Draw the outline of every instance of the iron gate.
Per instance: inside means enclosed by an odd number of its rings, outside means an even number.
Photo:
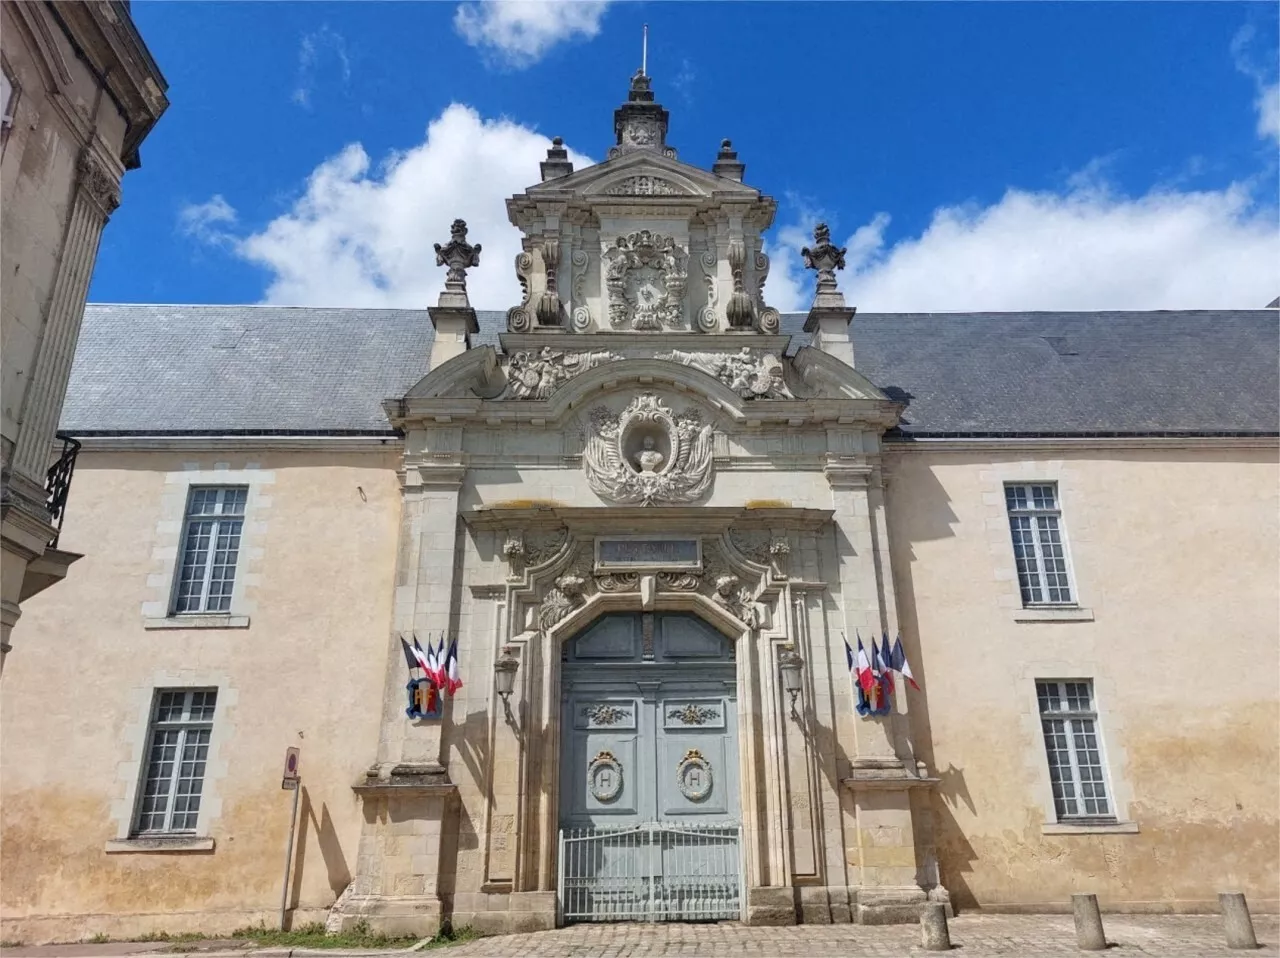
[[[562,925],[579,922],[732,920],[742,918],[743,896],[740,824],[684,824],[650,822],[631,826],[566,828],[559,832],[558,906]]]

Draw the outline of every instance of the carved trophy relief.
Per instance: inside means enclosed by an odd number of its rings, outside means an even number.
[[[619,503],[680,503],[694,501],[706,493],[712,481],[713,427],[702,422],[700,413],[692,409],[676,413],[652,393],[637,396],[620,414],[602,406],[592,409],[584,460],[588,484],[598,496]]]
[[[754,305],[751,298],[745,291],[744,274],[746,259],[746,251],[741,241],[734,240],[729,244],[727,256],[732,278],[733,289],[726,307],[726,317],[731,328],[748,328],[754,323]]]
[[[671,238],[645,229],[620,236],[603,252],[604,280],[611,326],[616,329],[655,330],[683,328],[684,300],[687,284],[687,252]]]
[[[744,346],[737,353],[691,352],[676,350],[657,357],[697,368],[719,379],[742,398],[795,399],[794,395],[785,380],[785,372],[781,359],[770,353],[757,353]]]
[[[566,381],[604,362],[623,358],[606,350],[588,351],[566,351],[544,347],[540,350],[524,350],[513,353],[507,365],[507,384],[502,398],[545,400]]]

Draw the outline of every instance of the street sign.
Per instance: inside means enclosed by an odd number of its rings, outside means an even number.
[[[281,789],[290,790],[297,789],[300,776],[299,764],[300,758],[300,749],[296,747],[288,747],[286,752]]]

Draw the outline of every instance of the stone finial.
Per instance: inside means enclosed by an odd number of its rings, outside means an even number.
[[[834,246],[830,241],[829,227],[824,223],[819,223],[814,230],[815,248],[804,247],[801,252],[806,268],[817,270],[817,293],[820,299],[824,293],[839,295],[834,270],[845,268],[845,256],[847,249]]]
[[[434,244],[438,266],[448,266],[444,292],[440,294],[439,305],[443,307],[470,307],[466,289],[466,269],[480,265],[481,244],[470,245],[467,241],[467,223],[461,219],[457,219],[452,223],[450,242],[446,245]]]
[[[558,136],[553,138],[552,143],[547,152],[547,159],[540,163],[541,178],[543,182],[568,175],[574,171],[573,163],[569,160],[567,150],[563,144],[563,139]]]
[[[745,172],[745,164],[739,161],[737,151],[732,149],[732,142],[728,139],[724,139],[711,170],[714,174],[741,182]]]

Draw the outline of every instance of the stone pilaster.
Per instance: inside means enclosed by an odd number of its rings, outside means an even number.
[[[457,799],[457,789],[449,775],[442,720],[411,720],[406,717],[408,671],[400,647],[400,636],[417,636],[423,644],[453,634],[452,606],[458,527],[458,498],[464,472],[455,455],[461,443],[460,427],[419,430],[409,436],[400,541],[381,730],[376,761],[355,787],[363,802],[364,817],[352,892],[341,905],[341,922],[346,926],[361,918],[386,935],[432,935],[440,929],[443,909],[438,893],[442,862],[441,841]]]
[[[43,482],[62,406],[83,315],[84,305],[103,227],[120,200],[118,179],[88,150],[80,158],[76,191],[64,238],[60,260],[46,312],[43,335],[32,376],[23,401],[21,423],[11,466],[11,476],[31,479],[41,492],[39,501],[43,504]]]

